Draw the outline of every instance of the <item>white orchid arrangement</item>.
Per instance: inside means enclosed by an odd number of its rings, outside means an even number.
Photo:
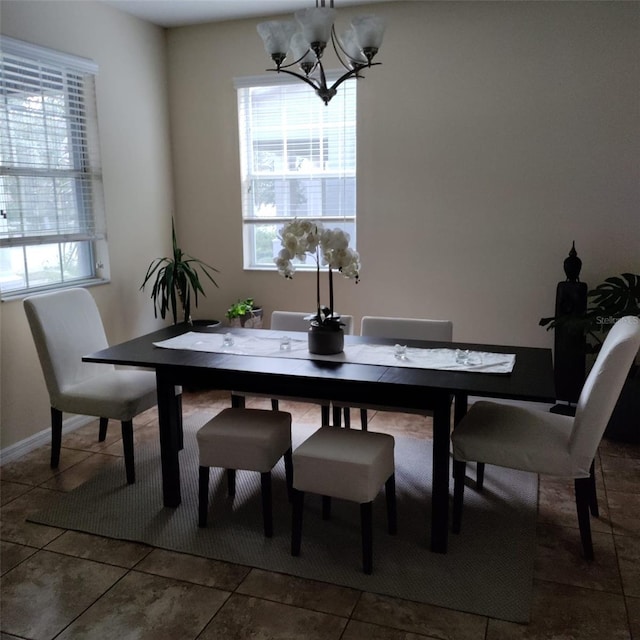
[[[312,256],[316,263],[317,315],[311,317],[312,324],[337,328],[341,327],[340,316],[334,314],[333,273],[334,268],[346,278],[359,282],[360,261],[359,254],[349,247],[350,235],[340,228],[327,229],[319,221],[295,219],[283,226],[279,233],[282,248],[274,261],[280,274],[291,280],[296,269],[292,261],[296,259],[304,263],[308,255]],[[328,269],[329,291],[329,306],[322,306],[320,294],[320,271],[325,265]]]

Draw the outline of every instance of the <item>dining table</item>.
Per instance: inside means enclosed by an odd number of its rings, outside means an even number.
[[[267,329],[245,329],[183,323],[173,325],[84,356],[82,361],[153,369],[156,375],[163,506],[177,508],[181,502],[180,466],[179,453],[181,446],[181,398],[175,391],[177,386],[225,390],[248,395],[254,393],[331,402],[381,405],[397,411],[425,412],[433,414],[431,504],[430,515],[430,547],[433,552],[447,553],[449,514],[450,429],[465,415],[469,396],[546,403],[555,402],[552,356],[550,348],[451,342],[444,343],[412,340],[403,341],[401,348],[416,354],[431,352],[505,354],[512,359],[512,368],[506,373],[486,372],[482,370],[413,366],[405,361],[404,353],[394,359],[356,361],[352,358],[315,356],[307,352],[299,355],[288,352],[290,342],[306,344],[306,333],[272,331]],[[396,340],[357,336],[345,336],[345,352],[362,352],[362,348],[397,350]],[[234,338],[237,343],[258,344],[257,340],[269,340],[281,346],[266,355],[262,350],[233,348]],[[192,343],[220,342],[220,349],[180,348],[180,339],[200,333]],[[429,531],[428,490],[425,486],[425,540]]]

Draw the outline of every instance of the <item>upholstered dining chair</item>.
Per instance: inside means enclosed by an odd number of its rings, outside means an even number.
[[[155,373],[149,371],[117,369],[113,366],[82,362],[82,356],[109,347],[97,304],[89,292],[80,287],[27,297],[24,301],[24,307],[39,358],[50,400],[52,440],[51,467],[58,468],[60,458],[63,412],[100,417],[99,441],[105,440],[109,418],[121,421],[121,426],[127,483],[135,482],[133,435],[133,417],[155,405],[157,401]]]
[[[640,347],[640,318],[628,317],[619,320],[611,329],[586,380],[577,404],[575,418],[545,411],[483,401],[474,403],[466,415],[453,430],[454,485],[453,530],[456,534],[461,528],[465,480],[465,465],[468,460],[537,473],[574,479],[575,498],[581,540],[584,556],[590,560],[594,557],[590,524],[590,510],[593,516],[598,516],[594,472],[594,457],[627,375]]]
[[[302,312],[297,312],[274,310],[271,315],[270,328],[276,331],[307,332],[309,328],[309,322],[308,317],[313,314]],[[260,394],[252,393],[251,397],[270,397],[273,411],[279,410],[279,400],[291,400],[316,404],[321,404],[322,418],[322,424],[325,425],[329,424],[330,418],[330,404],[324,404],[320,401],[314,399],[286,397],[282,396],[275,398],[265,394]],[[341,315],[341,319],[344,324],[344,330],[345,334],[349,335],[353,333],[353,315]],[[232,392],[232,402],[234,407],[243,407],[245,403],[246,397],[236,392]]]
[[[399,340],[425,340],[441,342],[452,342],[453,326],[452,321],[444,320],[372,316],[363,316],[361,323],[361,336],[388,338]],[[397,408],[393,408],[375,405],[333,403],[334,411],[334,425],[341,425],[340,409],[344,410],[345,426],[350,428],[350,408],[360,408],[361,424],[363,430],[367,430],[368,422],[368,415],[367,410],[397,411]]]

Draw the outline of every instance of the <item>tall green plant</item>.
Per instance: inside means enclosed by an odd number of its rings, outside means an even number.
[[[199,277],[198,269],[217,287],[219,287],[209,271],[220,273],[217,269],[206,263],[185,253],[178,247],[173,218],[172,220],[172,257],[155,258],[149,266],[140,290],[144,289],[145,285],[155,277],[151,293],[151,297],[154,303],[154,315],[157,319],[158,311],[163,320],[170,308],[175,325],[178,321],[178,301],[183,312],[185,322],[191,322],[191,304],[192,298],[196,309],[198,305],[198,293],[206,296]]]
[[[640,317],[640,274],[623,273],[619,276],[610,277],[588,292],[588,307],[586,313],[582,315],[562,315],[540,319],[539,324],[547,327],[547,330],[562,327],[568,330],[582,333],[593,340],[587,346],[587,352],[597,352],[610,328],[621,318],[627,316],[635,316]]]

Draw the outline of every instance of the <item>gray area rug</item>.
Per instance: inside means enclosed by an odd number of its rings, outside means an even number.
[[[197,528],[198,462],[195,432],[211,416],[198,414],[185,420],[185,449],[181,452],[182,504],[178,509],[162,508],[159,442],[136,446],[136,484],[128,486],[124,481],[124,468],[116,465],[56,501],[30,519],[35,522],[114,538],[145,543],[160,548],[271,570],[358,589],[516,622],[528,622],[532,590],[537,500],[537,477],[533,474],[487,466],[483,494],[467,486],[462,533],[450,536],[447,555],[431,553],[429,547],[431,441],[396,436],[396,474],[398,509],[398,535],[387,535],[384,491],[374,503],[374,572],[369,577],[361,572],[359,506],[334,499],[331,521],[322,521],[320,497],[306,496],[301,556],[295,558],[290,555],[290,507],[286,497],[282,460],[273,472],[274,538],[263,538],[260,499],[260,479],[257,473],[237,472],[237,494],[233,501],[226,497],[225,473],[211,469],[209,528]],[[294,425],[294,447],[313,432],[314,426]],[[468,475],[475,477],[475,467],[468,464]]]

